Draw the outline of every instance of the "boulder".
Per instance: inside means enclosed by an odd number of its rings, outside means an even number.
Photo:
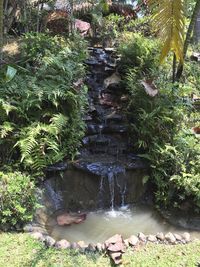
[[[68,213],[64,213],[62,214],[57,216],[56,220],[58,225],[63,226],[65,225],[78,224],[82,222],[86,219],[86,214],[79,214],[75,213],[77,214]]]

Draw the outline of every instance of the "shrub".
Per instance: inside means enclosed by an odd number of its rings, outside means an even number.
[[[139,154],[149,162],[151,169],[151,177],[152,181],[156,186],[155,194],[157,203],[169,207],[179,207],[185,202],[191,202],[195,211],[200,212],[200,185],[199,181],[200,165],[200,152],[199,139],[191,132],[190,116],[193,109],[189,99],[184,96],[189,93],[187,86],[179,84],[179,87],[168,82],[159,83],[159,92],[157,96],[153,97],[148,95],[138,80],[134,70],[132,70],[127,77],[127,81],[130,97],[130,101],[128,111],[129,117],[132,122],[131,129],[132,143]]]
[[[7,173],[0,172],[0,228],[3,229],[6,227],[14,227],[17,225],[21,225],[31,220],[35,209],[37,205],[35,195],[35,186],[30,176],[19,172]]]
[[[158,48],[158,42],[154,40],[149,39],[139,34],[126,33],[121,37],[120,41],[121,45],[119,47],[119,53],[121,54],[120,71],[123,73],[127,73],[130,68],[134,68],[137,73],[139,74],[140,78],[145,74],[149,74],[149,73],[154,71],[158,66],[158,59],[159,55]]]
[[[8,164],[11,159],[12,163],[21,161],[23,168],[37,175],[43,171],[47,165],[55,163],[65,158],[74,159],[84,134],[85,126],[82,117],[87,103],[86,98],[87,89],[82,82],[85,75],[85,69],[83,62],[87,55],[85,42],[79,37],[74,36],[72,40],[59,39],[56,37],[50,37],[43,34],[40,40],[38,33],[36,39],[32,38],[29,33],[27,40],[32,40],[32,48],[37,47],[28,54],[27,60],[35,64],[28,64],[25,69],[21,67],[28,63],[23,61],[21,66],[15,66],[18,72],[12,80],[6,83],[3,81],[0,82],[0,121],[1,125],[0,132],[1,137],[0,148],[2,152],[0,156],[1,161],[1,165]],[[53,43],[57,43],[57,50],[56,50]],[[42,56],[37,58],[38,53]],[[41,48],[43,42],[44,46]]]

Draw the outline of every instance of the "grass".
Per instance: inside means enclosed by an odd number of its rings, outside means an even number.
[[[95,253],[82,254],[71,250],[64,250],[48,249],[41,243],[34,240],[27,234],[14,234],[0,233],[0,267],[94,267],[108,267],[112,265],[108,257]],[[123,266],[134,267],[168,267],[166,266],[175,267],[195,267],[200,266],[200,241],[196,241],[196,242],[185,245],[169,246],[149,244],[136,252],[129,250],[123,257]]]

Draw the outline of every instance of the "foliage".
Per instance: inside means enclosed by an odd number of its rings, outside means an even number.
[[[34,35],[28,34],[24,39],[24,46],[27,51],[20,66],[15,66],[18,72],[10,82],[6,83],[2,81],[0,85],[0,106],[1,140],[0,144],[1,150],[1,165],[11,162],[17,162],[21,161],[23,167],[32,172],[36,175],[43,170],[47,165],[55,163],[61,160],[65,157],[72,158],[76,155],[77,149],[80,145],[80,141],[84,133],[84,125],[82,118],[86,104],[86,89],[81,82],[76,83],[85,75],[83,61],[87,55],[84,41],[78,37],[73,40],[66,40],[56,37],[50,37],[43,34]]]
[[[126,33],[121,37],[120,41],[119,52],[121,54],[120,71],[124,73],[126,73],[127,72],[129,68],[134,68],[136,73],[139,74],[140,72],[140,79],[145,73],[147,74],[154,71],[154,68],[157,68],[158,64],[158,58],[157,53],[158,55],[158,49],[159,45],[157,41],[144,37],[142,35],[134,33],[134,34],[130,33]]]
[[[184,22],[185,18],[184,13],[184,1],[182,0],[171,1],[171,0],[159,2],[156,0],[150,0],[149,3],[153,11],[153,25],[155,29],[159,31],[163,44],[160,60],[163,61],[168,54],[171,49],[174,52],[178,61],[183,62],[183,57],[184,35]]]
[[[36,207],[36,199],[34,195],[35,186],[30,176],[19,172],[15,172],[11,173],[11,172],[6,173],[0,172],[0,222],[2,230],[6,226],[13,227],[17,224],[21,226],[21,224],[31,220],[34,211]]]
[[[156,97],[149,96],[138,81],[137,83],[135,71],[130,71],[127,77],[128,88],[131,97],[129,109],[130,118],[133,122],[131,127],[133,137],[137,140],[134,144],[136,149],[141,153],[141,156],[148,160],[151,167],[151,177],[153,182],[156,186],[156,199],[159,204],[163,204],[167,207],[173,204],[176,208],[186,201],[190,201],[194,204],[196,211],[200,211],[200,186],[199,182],[200,160],[200,152],[199,139],[194,135],[190,129],[189,116],[192,109],[189,98],[185,98],[185,88],[188,94],[188,88],[184,86],[176,88],[168,83],[163,82],[159,84],[159,93]]]

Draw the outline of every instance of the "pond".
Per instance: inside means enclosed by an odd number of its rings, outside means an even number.
[[[127,238],[134,234],[141,232],[147,235],[150,234],[155,234],[159,232],[167,233],[169,232],[181,234],[187,231],[191,234],[192,238],[200,238],[200,232],[190,231],[186,229],[181,228],[173,226],[166,222],[155,210],[150,207],[142,205],[132,205],[113,210],[100,210],[88,212],[87,217],[85,221],[79,224],[74,224],[70,226],[58,226],[56,223],[56,219],[53,215],[48,221],[47,224],[47,228],[50,235],[56,240],[66,239],[71,242],[83,241],[88,244],[93,243],[103,242],[112,236],[116,234],[121,234],[125,238]]]

